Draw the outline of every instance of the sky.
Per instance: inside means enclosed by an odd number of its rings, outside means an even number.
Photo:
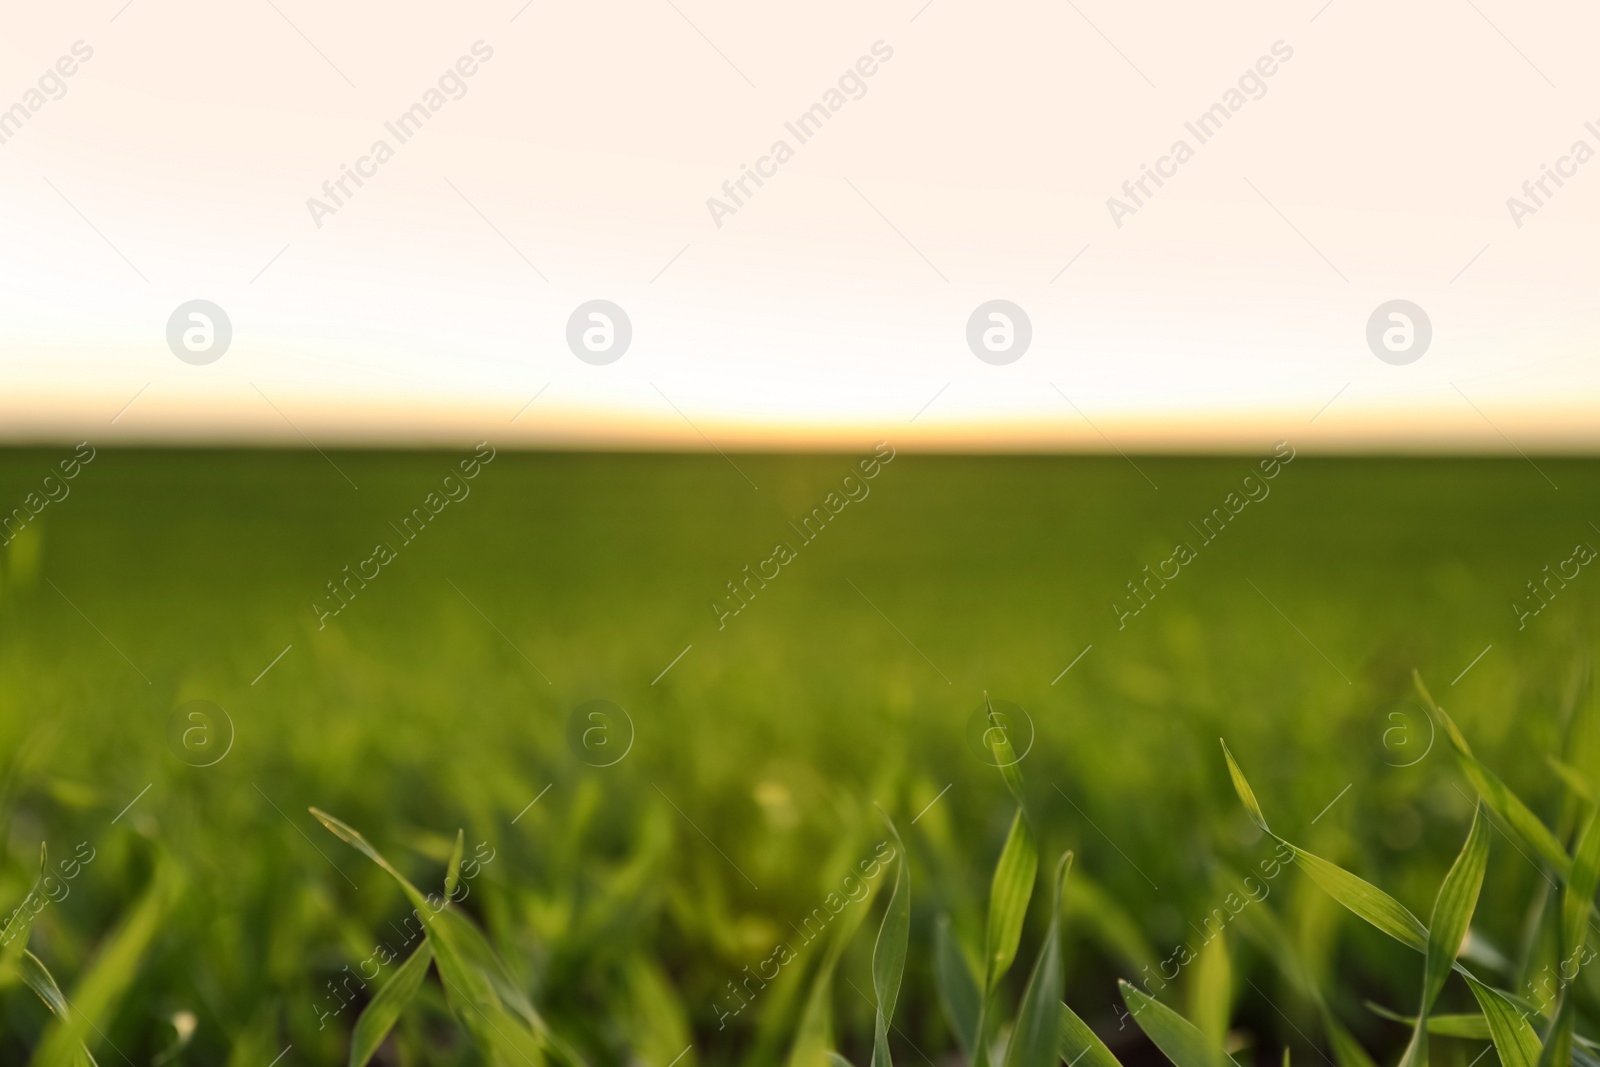
[[[832,0],[785,8],[717,0],[314,5],[301,0],[99,0],[10,11],[0,50],[0,441],[406,446],[489,439],[513,446],[599,448],[849,448],[880,439],[927,450],[1249,451],[1280,440],[1323,451],[1589,452],[1600,445],[1600,256],[1600,73],[1586,56],[1600,13],[1572,2],[1533,7],[1496,0],[1245,2],[1228,5]]]

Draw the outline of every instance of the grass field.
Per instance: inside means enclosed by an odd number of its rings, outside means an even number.
[[[99,452],[7,546],[0,567],[0,725],[3,915],[28,896],[44,841],[52,863],[92,854],[37,914],[28,945],[92,1022],[84,1037],[100,1063],[150,1064],[194,1028],[167,1063],[343,1064],[357,1014],[398,969],[377,947],[400,948],[410,907],[395,882],[310,815],[312,805],[354,826],[426,892],[440,890],[457,829],[465,831],[464,912],[478,924],[551,1026],[591,1063],[771,1064],[785,1060],[827,942],[856,921],[832,994],[838,1047],[863,1064],[873,1033],[872,941],[887,892],[843,907],[825,939],[804,943],[805,920],[889,834],[873,803],[893,817],[910,858],[910,952],[890,1043],[902,1063],[952,1063],[958,1047],[938,1002],[932,947],[941,913],[971,955],[982,947],[990,878],[1016,804],[979,742],[984,694],[1026,709],[1033,744],[1019,765],[1043,856],[1018,964],[999,995],[1014,1005],[1045,927],[1054,856],[1073,849],[1064,927],[1066,1000],[1126,1063],[1161,1061],[1121,1010],[1115,984],[1192,940],[1243,874],[1274,854],[1235,796],[1217,739],[1225,736],[1277,831],[1377,883],[1424,918],[1472,819],[1474,791],[1415,701],[1414,668],[1488,763],[1553,826],[1572,817],[1545,757],[1558,752],[1591,773],[1580,666],[1591,653],[1599,580],[1584,566],[1534,615],[1528,585],[1600,539],[1600,466],[1584,461],[1292,459],[1265,479],[1261,455],[1199,459],[887,457],[869,446],[852,455],[745,456],[418,453]],[[1382,1063],[1398,1057],[1408,1030],[1365,1009],[1365,999],[1414,1015],[1422,960],[1350,917],[1291,866],[1227,930],[1237,1058],[1321,1063],[1327,1048],[1314,1006],[1263,947],[1268,918],[1280,919],[1343,1021]],[[1521,991],[1548,957],[1523,930],[1548,873],[1497,823],[1473,938],[1503,987]],[[431,976],[378,1057],[389,1064],[481,1063]],[[0,1063],[27,1063],[52,1016],[25,986],[0,989]],[[74,449],[0,453],[0,510],[19,506]],[[847,500],[809,542],[793,527],[832,493]],[[771,983],[739,984],[787,938],[794,955]],[[1435,1057],[1465,1064],[1483,1043],[1444,1038]],[[227,724],[173,712],[202,699],[226,710]],[[1187,1010],[1188,969],[1159,996]],[[746,566],[773,577],[732,599]],[[1447,987],[1441,1004],[1471,1010],[1466,988]],[[591,699],[626,710],[591,720]]]

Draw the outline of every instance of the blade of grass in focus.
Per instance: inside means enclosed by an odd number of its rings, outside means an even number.
[[[1119,985],[1124,1000],[1136,1023],[1176,1067],[1240,1067],[1219,1045],[1209,1040],[1197,1027],[1177,1013],[1124,980]]]
[[[893,1067],[888,1042],[888,1031],[899,995],[908,948],[910,917],[909,857],[894,822],[885,815],[885,819],[896,846],[895,879],[874,948],[872,959],[872,977],[876,997],[872,1067]]]
[[[1073,853],[1065,852],[1059,862],[1052,883],[1050,920],[1043,944],[1025,989],[1021,1005],[1007,1046],[1004,1067],[1051,1067],[1057,1055],[1064,976],[1061,943],[1061,921],[1063,888],[1071,868]]]

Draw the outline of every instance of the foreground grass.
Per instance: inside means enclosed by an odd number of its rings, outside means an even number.
[[[875,1042],[873,943],[897,866],[850,886],[889,835],[875,801],[900,827],[914,894],[891,1047],[907,1062],[963,1047],[939,999],[939,916],[951,917],[944,942],[975,961],[985,946],[991,874],[1018,806],[972,737],[984,691],[1028,709],[1035,731],[1022,786],[1042,859],[1020,943],[1029,964],[1047,932],[1053,858],[1073,849],[1061,943],[1067,1003],[1129,1064],[1152,1054],[1115,987],[1194,955],[1156,996],[1246,1044],[1239,1059],[1326,1051],[1321,1008],[1286,972],[1258,926],[1282,927],[1334,1013],[1379,1059],[1399,1056],[1411,1034],[1363,1007],[1366,998],[1414,1016],[1423,960],[1355,921],[1289,863],[1266,880],[1276,846],[1241,809],[1215,745],[1223,734],[1288,840],[1357,872],[1424,916],[1471,823],[1476,796],[1411,689],[1417,667],[1483,758],[1561,833],[1576,832],[1574,800],[1544,757],[1568,752],[1589,701],[1578,679],[1595,602],[1586,566],[1520,628],[1510,603],[1597,533],[1588,524],[1600,467],[1540,461],[1561,491],[1518,462],[1295,461],[1209,545],[1188,530],[1236,489],[1260,458],[1138,462],[1158,490],[1121,460],[894,458],[810,545],[785,528],[836,489],[863,457],[734,457],[758,492],[720,458],[497,455],[411,544],[391,531],[471,450],[456,454],[334,456],[359,491],[315,454],[99,453],[0,559],[0,752],[6,759],[0,904],[8,915],[31,891],[45,841],[58,888],[34,921],[28,944],[76,1003],[88,978],[108,971],[85,1038],[101,1062],[146,1062],[188,1039],[173,1062],[216,1063],[343,1062],[360,1012],[416,948],[401,887],[328,834],[306,809],[336,812],[427,893],[440,889],[459,827],[466,833],[460,911],[480,928],[540,1017],[589,1062],[777,1063],[789,1055],[818,975],[833,959],[833,1044],[861,1063]],[[1523,938],[1529,900],[1553,889],[1547,858],[1491,829],[1494,851],[1472,927],[1479,955],[1504,962],[1494,982],[1523,992],[1552,955]],[[430,977],[379,1057],[414,1063],[478,1062]],[[233,748],[214,767],[190,767],[168,745],[172,711],[188,700],[215,701],[235,725]],[[569,715],[593,697],[628,710],[634,744],[614,767],[586,766],[569,745]],[[46,1033],[50,1010],[16,985],[0,995],[0,1060],[25,1063]],[[321,628],[311,603],[385,538],[400,551]],[[711,601],[791,540],[796,557],[720,630]],[[1197,554],[1120,629],[1112,604],[1186,538]],[[0,507],[22,500],[66,451],[0,455]],[[1203,946],[1224,923],[1230,991],[1224,1010],[1196,993],[1221,965]],[[994,1018],[1014,1019],[1028,973],[996,978]],[[1264,893],[1236,912],[1226,903],[1252,871]],[[1471,1011],[1470,992],[1450,986],[1436,1012]]]

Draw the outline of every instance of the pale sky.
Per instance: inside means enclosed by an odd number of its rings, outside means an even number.
[[[783,9],[724,0],[314,5],[303,0],[109,0],[13,10],[0,53],[0,441],[420,443],[474,440],[581,447],[839,447],[884,438],[911,448],[1244,449],[1282,438],[1311,449],[1583,450],[1600,446],[1600,158],[1600,105],[1600,73],[1586,54],[1600,26],[1593,6],[1479,0],[1244,2],[1231,5],[829,0]],[[1431,321],[1432,343],[1412,363],[1386,363],[1367,346],[1368,318],[1392,299],[1415,303]],[[186,363],[167,344],[168,318],[197,298],[223,308],[234,336],[214,362]],[[596,298],[624,309],[633,339],[614,362],[588,363],[568,348],[568,318]],[[968,348],[968,318],[991,299],[1017,304],[1032,324],[1028,350],[998,366]],[[402,142],[387,126],[418,103],[429,117]],[[1228,116],[1202,143],[1188,127],[1219,103]],[[789,127],[816,104],[829,116],[802,142]],[[722,188],[759,164],[768,176],[732,200]],[[1122,190],[1147,165],[1169,174],[1133,198]],[[368,175],[332,200],[322,188],[359,164]]]

